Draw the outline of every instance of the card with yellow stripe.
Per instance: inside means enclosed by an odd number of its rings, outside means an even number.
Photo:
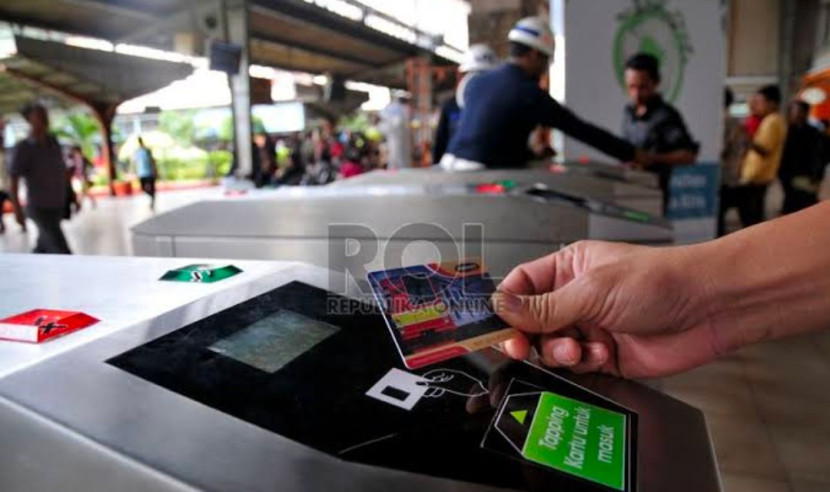
[[[475,261],[436,263],[386,270],[370,273],[368,279],[396,345],[407,367],[414,369],[473,352],[512,338],[516,333],[493,312],[489,299],[495,289],[493,281],[479,262]]]

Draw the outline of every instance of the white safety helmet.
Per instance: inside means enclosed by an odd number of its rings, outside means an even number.
[[[498,58],[495,52],[490,47],[485,44],[473,44],[465,54],[464,58],[459,67],[459,71],[465,73],[477,72],[489,70],[495,68],[498,62]]]
[[[548,22],[544,19],[540,17],[528,17],[518,21],[508,34],[508,40],[537,50],[550,57],[553,57],[555,49],[555,43],[553,34]]]

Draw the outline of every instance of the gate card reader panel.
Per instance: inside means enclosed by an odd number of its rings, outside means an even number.
[[[609,488],[519,456],[511,456],[482,443],[512,380],[517,380],[556,395],[626,415],[626,468],[632,488],[640,491],[713,492],[721,489],[704,418],[698,410],[636,383],[598,375],[554,374],[524,362],[514,362],[493,348],[416,372],[403,369],[381,318],[356,301],[340,298],[296,281],[325,285],[325,273],[307,266],[297,267],[240,287],[230,296],[250,292],[240,304],[220,302],[217,294],[103,338],[0,380],[0,397],[26,409],[30,414],[96,445],[102,457],[118,456],[120,461],[137,463],[151,477],[165,476],[200,490],[300,491],[321,490],[410,492],[423,490],[475,492],[505,488],[525,490],[605,491]],[[61,478],[68,488],[98,491],[105,477],[68,471]],[[36,455],[61,470],[72,470],[67,455],[43,444]],[[274,344],[261,353],[252,353],[249,341],[283,331],[282,340],[293,347]],[[0,450],[15,453],[35,446],[5,439]],[[12,491],[33,490],[26,481],[12,484]],[[260,357],[279,359],[278,368],[260,363]],[[307,323],[316,333],[306,337],[300,327]],[[232,306],[217,313],[210,305]],[[0,462],[0,477],[9,465]]]
[[[604,173],[597,174],[586,168],[572,169],[560,166],[551,170],[539,169],[489,170],[469,172],[448,172],[436,169],[377,170],[330,184],[324,188],[342,191],[350,189],[376,190],[381,187],[386,187],[392,190],[405,190],[411,193],[418,188],[425,193],[436,187],[478,185],[496,182],[511,181],[520,186],[526,186],[539,183],[549,187],[632,208],[654,215],[662,215],[663,195],[655,182],[653,186],[637,181],[610,178]],[[612,166],[601,166],[610,169],[612,173],[625,173],[624,169],[617,169]],[[641,175],[654,179],[653,173],[634,173]]]
[[[244,421],[341,459],[450,479],[521,490],[636,491],[637,414],[598,395],[525,363],[507,360],[492,348],[481,354],[443,362],[422,371],[409,371],[402,365],[378,315],[331,316],[325,307],[342,302],[324,291],[299,283],[292,283],[197,322],[110,359],[109,363],[134,375]],[[515,460],[480,445],[508,384],[516,378],[552,393],[625,416],[627,440],[617,443],[626,459],[624,488],[610,488],[557,469],[543,467],[527,459]],[[283,365],[277,371],[261,362],[267,353]]]

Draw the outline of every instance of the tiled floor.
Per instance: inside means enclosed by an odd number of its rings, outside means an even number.
[[[710,365],[661,381],[664,391],[703,410],[709,423],[722,474],[725,492],[830,492],[830,410],[830,332],[748,348]],[[150,216],[146,197],[137,196],[129,199],[102,199],[96,209],[89,208],[64,226],[70,242],[77,254],[130,255],[129,227]],[[163,193],[157,202],[159,212],[209,196],[218,196],[218,189]],[[0,252],[21,252],[30,250],[34,234],[22,235],[7,215],[6,221],[9,231],[0,238]],[[774,192],[769,206],[774,209],[777,199]]]
[[[830,404],[830,353],[826,349],[830,343],[830,331],[747,348],[718,362],[663,381],[662,387],[664,391],[703,410],[709,422],[726,492],[763,491],[830,491],[830,413],[826,410]]]
[[[129,229],[134,225],[152,216],[153,212],[149,208],[149,198],[143,195],[134,195],[128,198],[99,198],[95,208],[85,201],[81,212],[70,220],[63,222],[63,227],[69,243],[74,253],[88,255],[131,255],[131,250]],[[0,252],[28,252],[33,248],[36,237],[36,228],[30,222],[28,234],[22,233],[10,214],[3,217],[8,231],[4,235],[0,235]],[[157,198],[156,214],[208,197],[218,197],[222,195],[218,188],[191,190],[160,193]]]

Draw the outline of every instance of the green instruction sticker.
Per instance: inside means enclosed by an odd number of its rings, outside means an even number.
[[[220,266],[214,265],[196,264],[168,271],[159,280],[168,281],[188,282],[197,283],[214,283],[236,275],[243,271],[237,267],[232,265]]]
[[[633,211],[624,211],[623,215],[626,218],[633,221],[643,222],[645,223],[649,222],[649,215],[641,212]]]
[[[521,452],[526,459],[621,491],[625,490],[626,471],[625,460],[626,438],[626,415],[548,392],[541,392],[527,437]]]

